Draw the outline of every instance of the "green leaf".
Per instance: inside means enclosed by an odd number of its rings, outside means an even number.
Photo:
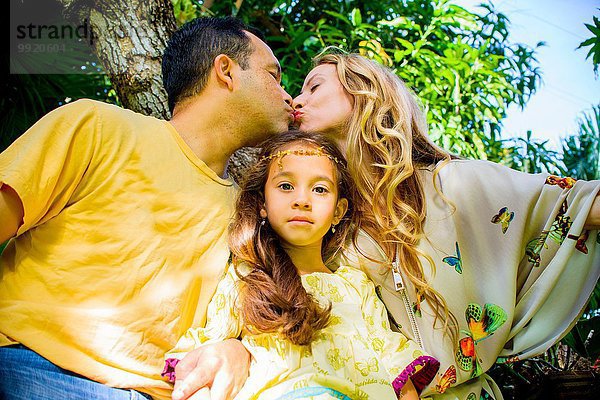
[[[337,19],[338,20],[343,22],[349,25],[352,25],[351,21],[344,15],[330,10],[324,10],[325,13]]]
[[[353,26],[358,26],[362,24],[362,18],[360,10],[358,8],[354,8],[351,13],[350,18],[350,20]]]

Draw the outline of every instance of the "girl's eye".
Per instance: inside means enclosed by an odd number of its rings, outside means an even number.
[[[316,193],[321,194],[328,193],[328,189],[325,187],[315,187],[314,190]]]
[[[287,183],[282,183],[278,185],[279,188],[285,191],[288,191],[293,189],[293,186],[291,184]]]
[[[317,87],[318,88],[321,85],[319,84],[315,84],[311,86],[310,89],[311,93],[315,91]]]

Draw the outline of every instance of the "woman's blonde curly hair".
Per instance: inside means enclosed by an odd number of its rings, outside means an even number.
[[[391,70],[358,54],[345,53],[336,48],[327,48],[313,60],[315,65],[332,64],[336,66],[337,75],[343,87],[353,97],[353,112],[345,127],[347,138],[345,142],[349,170],[355,182],[362,202],[359,227],[381,245],[390,263],[397,255],[400,268],[413,284],[419,296],[427,301],[435,312],[435,322],[439,319],[443,322],[443,329],[453,337],[457,334],[458,321],[449,310],[443,297],[427,282],[419,255],[425,259],[435,275],[435,265],[431,257],[418,249],[417,245],[424,236],[423,227],[426,215],[426,208],[423,184],[414,169],[439,164],[433,179],[441,167],[451,159],[451,155],[433,143],[428,137],[425,116],[415,96]]]

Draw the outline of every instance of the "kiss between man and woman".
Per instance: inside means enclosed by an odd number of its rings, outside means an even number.
[[[414,95],[392,71],[361,56],[330,50],[318,55],[299,95],[293,100],[280,85],[281,66],[260,35],[233,18],[201,18],[184,25],[170,40],[163,58],[163,79],[173,117],[168,122],[92,100],[79,100],[48,113],[0,155],[0,242],[10,240],[0,259],[0,397],[7,399],[112,399],[149,398],[370,399],[431,397],[437,399],[502,399],[498,386],[485,373],[495,362],[526,358],[543,352],[567,332],[585,304],[600,274],[598,181],[581,181],[542,174],[528,175],[488,162],[461,159],[436,146],[428,137],[424,114]],[[261,157],[238,188],[226,174],[228,159],[240,147],[261,145]],[[285,132],[293,121],[301,131]]]

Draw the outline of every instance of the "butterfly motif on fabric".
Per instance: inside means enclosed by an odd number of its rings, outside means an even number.
[[[582,253],[587,254],[588,250],[585,242],[588,238],[589,232],[584,231],[581,235],[576,235],[568,234],[572,224],[571,218],[565,215],[568,210],[568,205],[566,199],[561,205],[560,209],[555,218],[549,230],[543,230],[539,236],[533,239],[528,242],[525,253],[529,262],[533,264],[533,267],[538,267],[541,262],[541,253],[544,248],[548,248],[546,241],[549,238],[560,245],[564,242],[565,238],[576,240],[576,249]]]
[[[441,394],[442,394],[452,385],[457,382],[456,369],[454,365],[451,365],[444,373],[436,386],[436,391]]]
[[[582,232],[582,234],[578,236],[570,234],[566,237],[569,239],[576,240],[575,249],[587,255],[589,251],[587,247],[586,242],[589,237],[589,232],[590,231],[586,230]]]
[[[355,362],[355,369],[359,371],[360,372],[362,376],[368,376],[370,372],[378,372],[379,370],[379,364],[376,358],[371,358],[369,361],[365,362]]]
[[[499,210],[498,214],[497,214],[492,217],[491,222],[495,224],[501,224],[502,229],[502,233],[505,234],[509,227],[511,222],[514,218],[514,212],[508,210],[508,207],[504,207]]]
[[[456,360],[459,368],[465,371],[471,371],[471,378],[475,377],[481,374],[482,372],[476,352],[476,345],[494,334],[507,320],[507,314],[501,307],[490,303],[486,303],[483,308],[479,304],[471,303],[466,307],[465,316],[468,327],[468,331],[462,330],[460,332],[468,335],[460,340],[456,355]]]
[[[529,262],[532,263],[534,268],[539,266],[541,262],[541,252],[544,248],[548,248],[546,240],[550,231],[543,231],[541,235],[529,241],[526,247],[525,253],[527,257]]]
[[[562,244],[571,226],[572,222],[570,216],[565,215],[568,210],[568,205],[566,199],[561,205],[561,207],[552,225],[548,236],[558,244]]]
[[[424,297],[421,291],[417,290],[416,291],[416,300],[412,305],[413,313],[414,313],[416,317],[422,317],[421,307],[421,303],[424,299]]]
[[[554,175],[549,175],[546,179],[545,184],[552,185],[556,185],[563,189],[568,189],[572,188],[576,181],[576,180],[570,177],[566,177],[562,178]]]
[[[448,256],[443,258],[442,261],[452,267],[454,267],[456,272],[460,274],[462,274],[462,260],[459,246],[458,242],[455,242],[456,254],[456,256]]]
[[[493,400],[493,399],[486,391],[482,389],[481,394],[479,398],[479,400]],[[477,400],[477,397],[475,393],[474,392],[470,392],[466,399],[467,400]]]
[[[331,349],[327,351],[327,357],[328,363],[335,369],[333,370],[338,370],[342,368],[350,358],[351,357],[344,357],[340,354],[340,350],[336,348],[337,349]]]
[[[501,356],[497,358],[496,363],[497,364],[509,364],[514,363],[520,361],[520,357],[517,355],[514,356],[504,357]]]

